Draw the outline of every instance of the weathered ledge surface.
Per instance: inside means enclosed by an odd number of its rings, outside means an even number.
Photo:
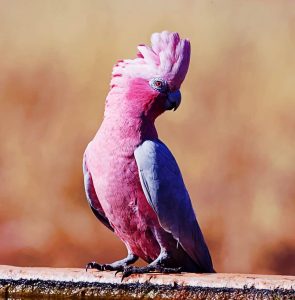
[[[38,297],[49,298],[54,298],[75,297],[86,298],[96,297],[99,299],[295,299],[295,276],[275,276],[240,274],[226,274],[222,273],[212,274],[194,274],[186,273],[169,275],[155,274],[133,275],[125,279],[121,283],[121,274],[115,276],[115,272],[98,272],[94,270],[90,270],[87,272],[83,269],[49,268],[36,268],[5,266],[0,266],[0,297],[8,299],[19,298],[34,298]]]

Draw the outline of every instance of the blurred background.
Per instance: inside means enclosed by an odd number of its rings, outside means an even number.
[[[182,88],[183,100],[180,109],[175,113],[167,112],[157,120],[160,137],[170,148],[178,161],[211,252],[216,270],[222,272],[281,274],[295,274],[295,18],[295,1],[226,0],[180,1],[127,1],[88,1],[43,0],[13,1],[1,0],[0,5],[0,141],[0,264],[27,266],[83,267],[88,261],[110,262],[125,256],[125,248],[118,238],[96,220],[85,199],[81,166],[84,149],[96,132],[102,120],[105,98],[108,93],[112,67],[118,58],[135,58],[137,44],[149,42],[151,33],[164,30],[175,31],[191,40],[192,52],[190,69]]]

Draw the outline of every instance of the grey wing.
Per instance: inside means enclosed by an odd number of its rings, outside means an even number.
[[[196,263],[203,272],[214,272],[211,259],[210,254],[197,221],[191,202],[189,195],[184,184],[180,170],[172,154],[166,146],[159,140],[147,140],[140,145],[134,152],[135,157],[138,167],[141,184],[145,195],[149,203],[158,216],[159,222],[163,229],[172,234],[186,252]]]
[[[86,197],[90,206],[90,207],[97,218],[107,227],[111,230],[114,231],[107,218],[100,203],[94,188],[93,182],[90,171],[89,170],[87,166],[86,160],[86,156],[84,153],[83,162],[84,183]]]

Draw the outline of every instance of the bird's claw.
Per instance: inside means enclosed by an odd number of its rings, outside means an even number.
[[[95,269],[99,271],[116,271],[115,276],[120,272],[123,272],[125,266],[114,266],[111,264],[100,264],[95,262],[91,262],[86,265],[86,272],[89,269]]]
[[[85,268],[87,273],[88,269],[95,269],[99,271],[103,271],[105,267],[104,265],[99,264],[95,262],[89,262],[86,266]]]
[[[122,272],[123,273],[125,268],[127,267],[123,267],[123,266],[119,268],[118,268],[115,273],[115,277],[118,273]]]
[[[133,274],[142,274],[146,273],[157,272],[166,274],[171,273],[180,273],[182,268],[181,267],[175,268],[171,268],[163,267],[163,266],[159,264],[155,265],[149,265],[144,267],[140,267],[123,265],[119,265],[114,266],[111,264],[100,264],[95,262],[91,262],[86,265],[86,271],[89,269],[95,269],[99,271],[115,271],[115,277],[118,273],[122,273],[121,283],[125,278],[126,278]]]
[[[136,272],[137,274],[136,269],[140,269],[133,266],[127,266],[125,267],[124,267],[122,271],[118,271],[121,272],[122,272],[122,276],[121,281],[121,283],[124,279],[125,278],[129,277],[131,274],[136,274]]]

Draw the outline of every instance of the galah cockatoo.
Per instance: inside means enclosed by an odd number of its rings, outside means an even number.
[[[117,235],[125,243],[128,253],[127,257],[110,264],[89,263],[86,267],[101,270],[114,270],[123,272],[123,278],[135,273],[139,274],[154,271],[167,273],[183,271],[188,272],[214,272],[210,254],[196,218],[191,201],[175,158],[164,143],[160,141],[154,123],[156,118],[166,110],[177,109],[181,101],[181,94],[179,90],[188,70],[190,58],[190,41],[180,38],[178,34],[165,31],[161,33],[154,33],[151,38],[151,47],[139,44],[137,58],[118,61],[113,70],[109,93],[107,97],[103,121],[97,133],[86,149],[83,162],[84,180],[87,199],[93,212],[100,221]],[[129,266],[140,257],[149,264],[144,267]]]

